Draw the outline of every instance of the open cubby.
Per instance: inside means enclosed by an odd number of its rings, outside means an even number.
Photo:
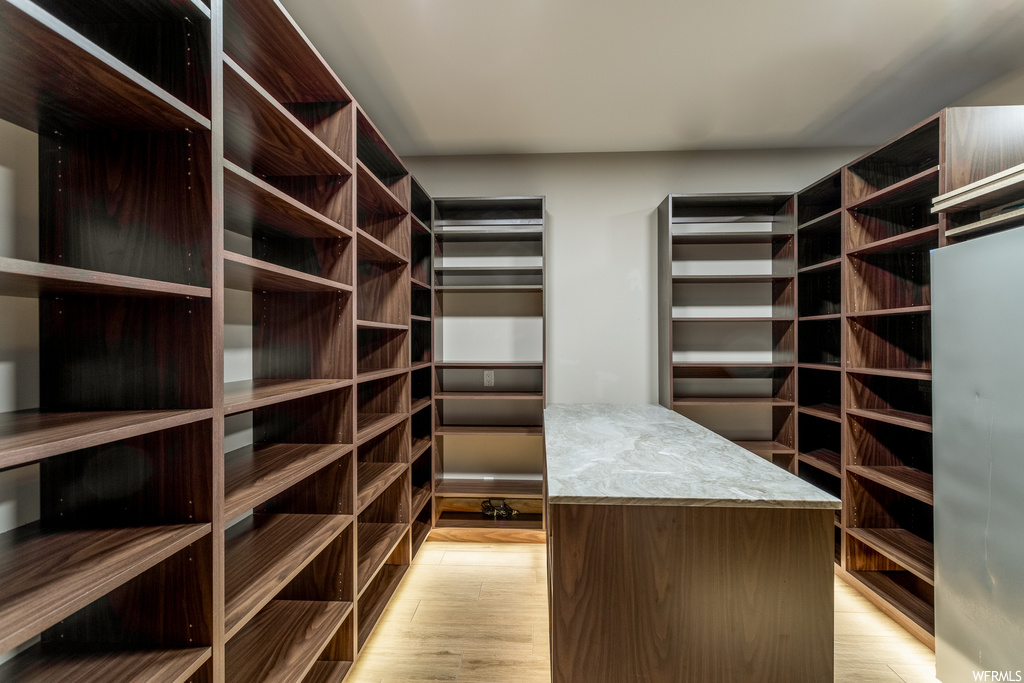
[[[431,318],[432,308],[432,293],[429,287],[417,285],[416,283],[412,283],[411,294],[411,315],[423,318]]]
[[[718,282],[676,283],[672,285],[671,315],[674,320],[700,319],[751,319],[793,318],[795,304],[793,280],[787,279],[769,282]]]
[[[412,177],[410,191],[410,210],[414,217],[425,227],[429,229],[432,224],[433,203],[431,197],[416,179]]]
[[[403,259],[408,259],[410,254],[409,234],[410,226],[410,219],[405,205],[370,173],[360,166],[357,175],[358,181],[356,223],[358,228],[394,252]],[[408,180],[399,181],[399,185],[408,186]]]
[[[357,438],[361,440],[375,435],[393,424],[397,424],[409,411],[409,400],[408,373],[360,383],[357,388]]]
[[[431,322],[427,320],[412,320],[410,326],[411,359],[414,364],[428,362],[432,361],[432,341],[433,335]]]
[[[874,245],[886,245],[906,240],[917,239],[920,233],[924,233],[936,226],[937,220],[931,212],[931,200],[938,192],[938,182],[936,178],[913,195],[899,198],[904,201],[877,205],[873,204],[850,209],[846,242],[847,251],[854,251]]]
[[[253,258],[295,271],[349,285],[353,284],[351,251],[352,247],[352,239],[347,236],[330,239],[323,238],[317,239],[296,235],[269,225],[257,224],[249,228]]]
[[[863,414],[876,415],[880,418],[899,419],[930,428],[931,422],[932,384],[930,380],[868,375],[851,372],[847,374],[848,402],[848,410],[858,410]]]
[[[414,558],[426,540],[432,528],[433,516],[432,507],[428,499],[428,501],[413,520],[410,530],[412,541],[412,550]],[[429,492],[431,489],[425,489]]]
[[[932,433],[854,415],[850,415],[846,425],[849,448],[849,471],[925,503],[933,505],[932,458]]]
[[[353,456],[350,452],[327,465],[255,508],[254,512],[273,513],[284,513],[302,515],[350,515],[354,513],[354,500],[351,494],[351,483],[355,475],[354,471]]]
[[[842,251],[841,215],[837,212],[818,220],[811,226],[800,229],[798,233],[798,268],[809,268],[834,261],[840,258]]]
[[[253,370],[255,378],[326,379],[351,379],[353,375],[351,354],[348,350],[352,344],[351,319],[353,307],[350,294],[346,292],[290,292],[263,291],[253,294]]]
[[[407,533],[398,540],[400,541],[387,557],[371,581],[362,588],[359,601],[360,607],[358,623],[357,647],[361,650],[375,627],[388,603],[408,569],[412,557]]]
[[[812,415],[801,415],[799,422],[799,445],[801,466],[807,464],[834,476],[839,477],[841,469],[841,430],[839,424],[831,421],[822,419]]]
[[[940,164],[940,117],[935,117],[922,125],[848,166],[848,172],[845,197],[847,203],[853,203],[883,189],[909,179]]]
[[[798,471],[798,476],[805,481],[837,498],[841,498],[841,480],[838,473],[830,473],[822,469],[814,467],[801,466]],[[801,459],[802,463],[807,461]]]
[[[715,364],[742,363],[794,363],[794,321],[790,319],[775,321],[738,320],[711,320],[695,321],[677,320],[672,323],[672,363],[711,363]]]
[[[412,500],[411,509],[413,514],[420,515],[423,506],[427,504],[433,492],[433,467],[432,463],[433,457],[431,451],[428,447],[413,463],[410,469]]]
[[[541,398],[543,389],[543,366],[538,363],[515,363],[511,364],[495,363],[443,363],[435,366],[438,395],[485,393],[525,395]],[[493,372],[493,386],[485,386],[484,372]]]
[[[407,471],[378,495],[358,516],[357,583],[358,589],[361,594],[380,569],[387,564],[395,549],[406,536],[410,519],[409,476]]]
[[[383,329],[358,327],[356,334],[356,340],[357,372],[361,374],[391,369],[408,367],[409,351],[409,331],[402,329]]]
[[[800,368],[798,378],[799,406],[832,412],[839,418],[841,406],[841,376],[838,372],[808,368]]]
[[[799,363],[825,365],[840,367],[842,352],[841,345],[841,322],[839,318],[822,320],[804,320],[799,323],[800,330]]]
[[[102,272],[203,287],[211,286],[211,154],[209,134],[202,131],[102,131],[47,130],[39,136],[39,195],[50,198],[40,203],[39,262]]]
[[[356,135],[357,139],[357,159],[384,185],[390,188],[408,178],[408,172],[400,160],[369,118],[360,110],[357,115]],[[408,204],[410,190],[406,189],[405,196],[399,195]],[[407,179],[406,185],[410,184]]]
[[[815,271],[803,273],[799,277],[799,303],[798,312],[800,317],[810,317],[832,315],[839,315],[841,311],[841,301],[842,293],[840,264],[836,263],[830,267]]]
[[[679,414],[735,442],[774,442],[790,449],[794,446],[795,432],[793,422],[794,408],[790,405],[772,405],[772,399],[764,399],[759,403],[749,399],[723,399],[719,402],[713,402],[706,399],[701,399],[690,402],[677,402],[673,408]]]
[[[414,403],[423,399],[430,399],[432,395],[432,371],[430,367],[426,367],[412,371],[410,381],[412,402]]]
[[[430,283],[432,245],[433,241],[430,233],[419,223],[413,222],[411,231],[410,256],[411,278],[421,283]]]
[[[752,366],[723,364],[716,366],[688,367],[673,367],[673,395],[675,399],[702,397],[710,399],[719,398],[775,398],[786,401],[794,401],[794,370],[792,366],[774,367],[770,365]]]
[[[408,469],[410,455],[409,422],[403,422],[386,432],[358,446],[357,453],[357,485],[358,491],[357,510],[361,511]]]
[[[919,242],[883,251],[848,257],[847,290],[848,311],[855,312],[904,308],[930,305],[930,251],[938,246],[937,236],[933,234]]]
[[[901,315],[871,316],[850,318],[847,323],[848,334],[847,343],[847,364],[850,369],[880,369],[918,371],[931,371],[931,334],[930,313],[924,312]]]
[[[842,195],[841,172],[835,172],[812,185],[797,194],[797,222],[799,226],[818,221],[825,216],[838,211],[842,203]],[[838,234],[838,223],[836,223],[836,231]]]
[[[436,242],[434,268],[434,285],[438,287],[482,287],[511,288],[516,286],[539,287],[543,285],[543,242],[539,240],[523,240],[501,241],[489,239],[485,240],[440,240]]]
[[[356,287],[357,291],[357,316],[359,320],[392,324],[408,324],[410,313],[410,287],[408,277],[408,265],[401,263],[372,260],[364,260],[361,255],[357,265]]]

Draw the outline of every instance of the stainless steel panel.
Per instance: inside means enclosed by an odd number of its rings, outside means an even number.
[[[1015,673],[1024,669],[1024,228],[939,249],[932,254],[935,537],[936,565],[936,657],[938,678],[945,683],[978,680],[974,672],[991,671],[1010,672],[1011,677],[993,680],[1021,680]]]

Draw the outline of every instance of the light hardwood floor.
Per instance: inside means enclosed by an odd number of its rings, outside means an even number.
[[[425,681],[459,681],[465,683],[549,683],[549,671],[545,549],[541,544],[500,544],[431,542],[425,543],[348,679],[349,683],[421,683]],[[839,579],[835,582],[835,683],[934,683],[934,654]]]

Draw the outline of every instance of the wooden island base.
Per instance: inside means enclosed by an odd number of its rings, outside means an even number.
[[[549,546],[553,683],[676,683],[721,681],[731,683],[821,683],[833,679],[833,605],[832,544],[833,510],[825,509],[551,504],[549,508],[551,542]]]

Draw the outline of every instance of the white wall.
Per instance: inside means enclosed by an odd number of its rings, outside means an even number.
[[[407,166],[432,196],[545,195],[547,202],[547,264],[545,301],[547,316],[547,377],[549,402],[657,403],[656,234],[658,205],[670,193],[797,191],[861,154],[861,149],[813,150],[437,157],[406,157]]]

